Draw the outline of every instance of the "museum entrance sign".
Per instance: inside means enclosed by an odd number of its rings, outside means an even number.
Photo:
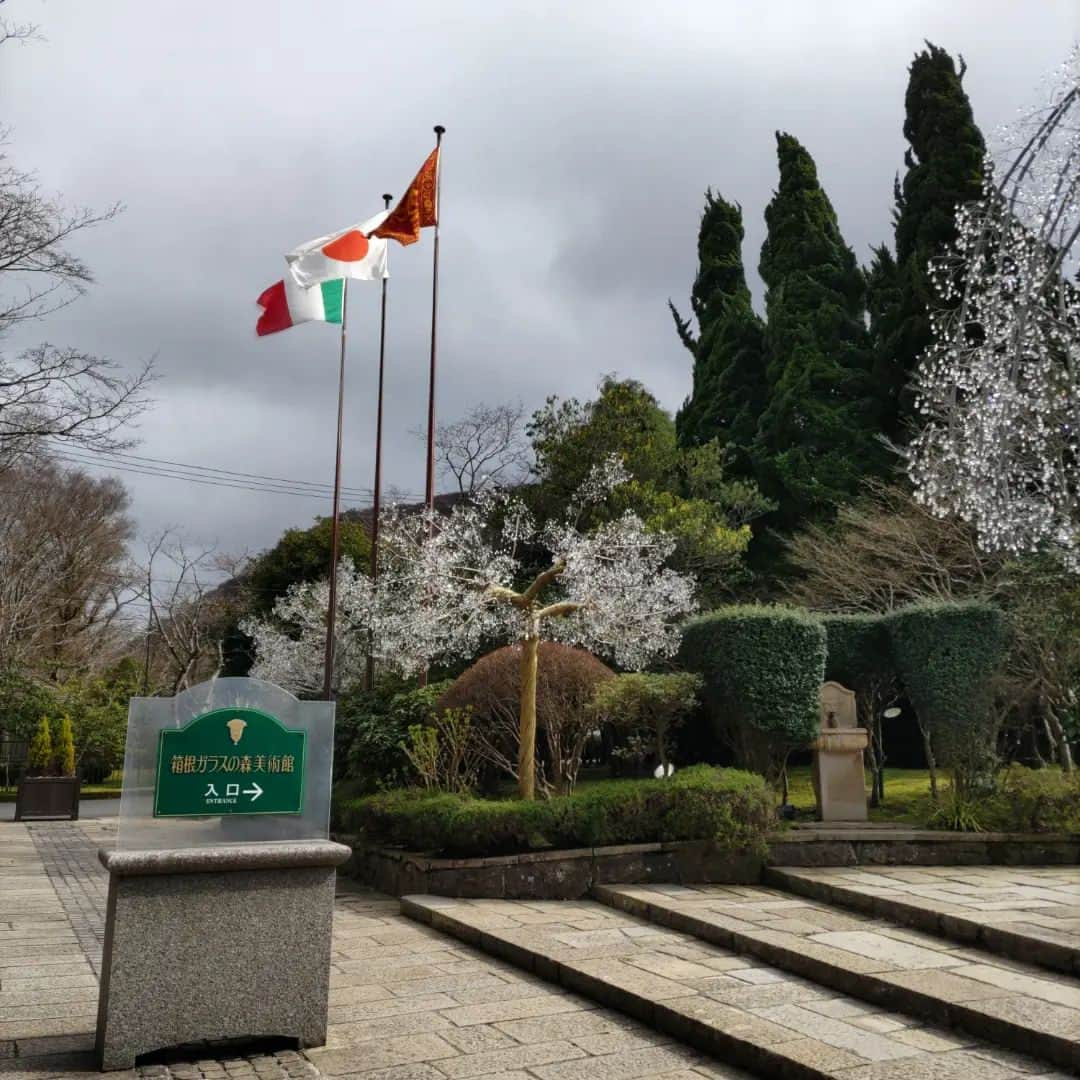
[[[191,721],[184,729],[160,731],[155,786],[154,814],[155,818],[205,816],[211,814],[301,814],[303,805],[307,732],[288,729],[272,715],[251,708],[217,709]]]
[[[280,1036],[306,1047],[325,1043],[336,869],[351,855],[351,848],[328,841],[334,703],[301,701],[277,686],[257,679],[221,678],[194,687],[172,698],[136,698],[131,701],[116,848],[98,853],[110,876],[99,993],[96,1051],[102,1069],[131,1069],[139,1054],[208,1041]],[[221,956],[243,957],[242,980]],[[177,943],[198,942],[199,948],[177,951]]]
[[[302,701],[271,683],[249,678],[222,678],[196,686],[172,698],[136,698],[131,700],[117,841],[120,850],[175,849],[216,844],[326,839],[328,834],[334,722],[333,704],[325,701]]]

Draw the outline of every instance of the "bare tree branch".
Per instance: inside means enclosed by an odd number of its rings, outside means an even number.
[[[218,676],[223,665],[223,634],[233,602],[206,578],[220,569],[222,562],[212,546],[193,549],[170,527],[148,540],[145,570],[145,598],[149,606],[147,665],[153,668],[154,684],[166,686],[173,695],[197,682]]]
[[[508,486],[520,481],[529,469],[529,453],[524,434],[524,405],[519,402],[490,406],[479,402],[460,420],[436,429],[435,448],[441,476],[452,477],[462,495],[473,495],[485,482]],[[421,439],[427,438],[424,431],[413,431],[414,435]]]

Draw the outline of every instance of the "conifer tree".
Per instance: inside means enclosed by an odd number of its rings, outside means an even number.
[[[808,517],[819,517],[856,492],[865,477],[882,474],[890,465],[888,453],[879,440],[879,406],[872,379],[873,355],[864,320],[865,281],[853,254],[842,238],[834,209],[819,182],[813,158],[793,136],[777,132],[780,184],[766,211],[767,234],[758,268],[767,287],[766,374],[771,390],[754,449],[756,469],[764,493],[780,502],[776,525],[788,529]]]
[[[76,758],[71,718],[65,713],[61,719],[60,732],[55,754],[55,763],[58,774],[62,776],[75,776]]]
[[[49,720],[47,716],[41,716],[28,750],[28,765],[31,771],[29,775],[46,775],[52,766],[54,757],[54,753]]]
[[[677,437],[682,447],[703,445],[716,438],[727,451],[733,473],[747,473],[746,453],[754,437],[767,392],[764,372],[763,323],[753,310],[743,266],[741,247],[744,234],[741,208],[708,190],[698,240],[699,269],[691,293],[691,307],[700,331],[695,339],[687,320],[670,304],[679,336],[693,356],[693,389],[676,418]]]
[[[884,244],[876,249],[868,276],[868,301],[875,352],[875,378],[887,398],[882,427],[888,436],[901,442],[913,417],[911,394],[906,390],[923,352],[931,341],[929,307],[942,305],[930,282],[928,263],[956,239],[955,208],[981,197],[985,144],[962,83],[966,68],[962,60],[958,71],[952,57],[943,49],[928,42],[926,48],[913,59],[905,101],[904,135],[910,145],[905,155],[906,175],[895,183],[895,257]]]

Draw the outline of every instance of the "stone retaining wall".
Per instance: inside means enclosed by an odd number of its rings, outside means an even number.
[[[706,882],[722,884],[757,883],[764,861],[758,856],[733,854],[701,841],[697,842],[644,844],[541,852],[487,858],[447,859],[389,849],[364,849],[354,844],[354,857],[344,869],[372,887],[394,896],[422,893],[463,898],[572,899],[586,896],[595,884]]]
[[[879,826],[831,829],[821,827],[797,828],[771,838],[767,865],[781,867],[831,867],[866,865],[956,866],[973,865],[1075,865],[1080,862],[1080,839],[1070,836],[999,833],[959,833],[918,829],[898,829]]]
[[[758,884],[766,866],[809,867],[872,865],[1075,865],[1080,863],[1080,837],[1005,834],[964,834],[873,826],[829,829],[818,826],[792,829],[771,837],[768,857],[733,854],[706,842],[658,843],[537,852],[485,858],[451,859],[382,848],[365,849],[348,835],[335,838],[353,848],[354,854],[342,871],[389,895],[426,894],[465,898],[574,899],[586,896],[595,885],[649,883]]]

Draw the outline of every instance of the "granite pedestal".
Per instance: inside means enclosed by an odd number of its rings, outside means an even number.
[[[132,1068],[137,1056],[157,1049],[206,1040],[275,1036],[296,1039],[301,1048],[325,1043],[336,867],[351,855],[349,847],[323,840],[224,845],[173,850],[99,852],[110,879],[95,1051],[102,1070]]]

